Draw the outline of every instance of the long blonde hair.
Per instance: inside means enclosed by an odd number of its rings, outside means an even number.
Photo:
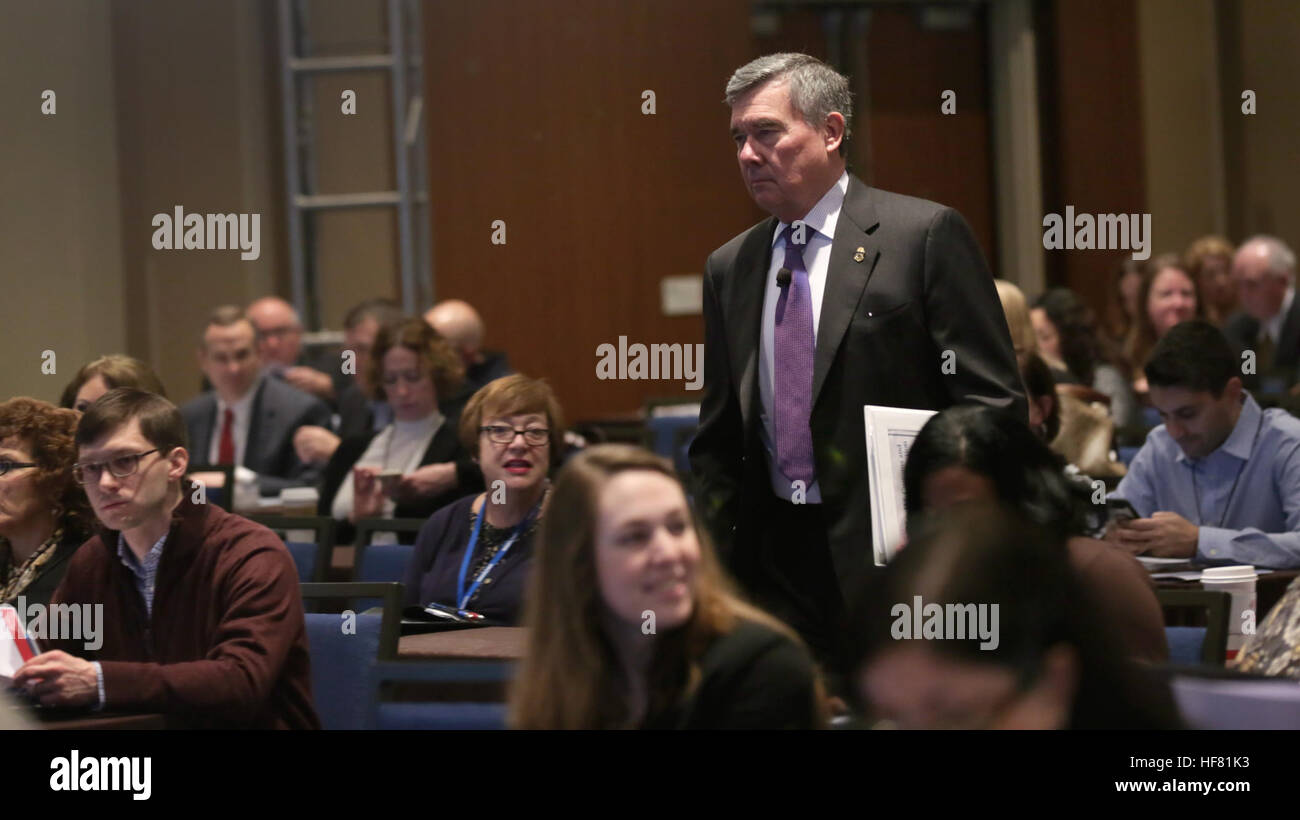
[[[527,650],[510,693],[510,726],[527,729],[601,729],[627,725],[628,714],[615,651],[601,626],[605,605],[600,592],[595,555],[595,534],[600,495],[611,477],[632,470],[656,472],[677,481],[670,463],[641,448],[620,443],[593,446],[572,459],[559,474],[537,539],[523,622],[528,629]],[[699,681],[698,660],[715,637],[729,632],[739,619],[755,621],[799,641],[791,629],[739,599],[694,515],[690,522],[700,541],[700,558],[695,572],[694,607],[687,624],[659,635],[650,669],[648,714],[653,714],[690,694]]]
[[[1037,342],[1026,299],[1019,287],[1007,280],[995,279],[995,284],[1008,326],[1013,344],[1014,350],[1017,354],[1038,352]]]

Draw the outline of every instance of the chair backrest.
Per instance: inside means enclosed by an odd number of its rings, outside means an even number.
[[[496,700],[441,702],[404,697],[399,700],[386,700],[386,694],[394,684],[479,684],[489,688],[508,682],[514,671],[514,663],[506,661],[448,660],[444,661],[400,661],[377,664],[374,670],[374,693],[372,727],[381,730],[485,730],[506,728],[506,705]]]
[[[357,521],[353,573],[355,582],[368,583],[402,582],[414,551],[413,544],[371,544],[374,534],[378,532],[395,532],[400,536],[404,534],[418,533],[427,519],[391,519],[370,518]],[[373,606],[374,602],[367,602],[367,606]]]
[[[228,511],[233,511],[234,477],[234,465],[229,464],[221,465],[192,464],[188,466],[187,478],[192,481],[196,481],[194,475],[205,473],[221,473],[223,478],[222,485],[218,487],[207,481],[203,482],[205,502],[214,504]]]
[[[372,707],[373,673],[376,663],[395,659],[400,626],[401,584],[351,584],[309,583],[301,585],[311,659],[312,690],[317,712],[324,729],[369,729],[374,716]],[[355,602],[375,598],[383,602],[382,614],[368,614],[354,610]],[[330,606],[337,612],[318,612],[312,610]]]
[[[427,518],[364,518],[355,523],[355,540],[356,558],[353,566],[359,568],[364,551],[372,544],[376,533],[396,533],[400,542],[410,544],[414,542],[414,537],[428,520]]]
[[[1222,667],[1226,656],[1228,625],[1231,597],[1228,593],[1222,591],[1169,589],[1157,588],[1156,595],[1163,611],[1179,609],[1191,609],[1205,611],[1205,627],[1187,626],[1166,626],[1166,635],[1169,642],[1171,665],[1193,665],[1200,664]],[[1170,620],[1166,613],[1166,624]]]
[[[327,516],[300,517],[271,515],[249,515],[248,518],[273,530],[285,541],[298,569],[300,583],[323,582],[327,580],[332,560],[335,537],[335,521]],[[290,540],[290,534],[296,531],[308,531],[312,533],[310,541]]]
[[[691,470],[687,454],[690,443],[698,429],[700,404],[693,400],[677,398],[673,399],[653,399],[647,402],[643,409],[646,418],[644,446],[659,455],[672,461],[680,476],[690,475]]]
[[[1211,679],[1175,676],[1171,683],[1175,699],[1185,722],[1192,728],[1209,729],[1283,729],[1300,730],[1300,683],[1289,679]]]

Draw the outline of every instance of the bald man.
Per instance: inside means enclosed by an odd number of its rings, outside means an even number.
[[[257,332],[257,348],[266,369],[291,385],[324,400],[334,408],[339,389],[348,383],[342,372],[341,360],[335,352],[326,352],[307,360],[302,347],[303,328],[298,312],[286,301],[276,296],[266,296],[253,301],[244,311]]]
[[[1280,393],[1294,387],[1300,379],[1300,307],[1295,298],[1295,255],[1285,243],[1276,237],[1261,235],[1245,240],[1233,258],[1232,277],[1238,289],[1241,309],[1224,323],[1224,334],[1242,349],[1255,352],[1257,384],[1252,384],[1246,373],[1242,379],[1250,387],[1265,393]]]
[[[466,301],[451,299],[439,303],[424,314],[424,319],[458,351],[465,365],[466,373],[465,381],[460,391],[453,396],[439,398],[443,414],[450,415],[449,410],[458,411],[478,389],[492,381],[512,373],[504,352],[482,351],[482,342],[484,335],[484,324],[476,310]]]

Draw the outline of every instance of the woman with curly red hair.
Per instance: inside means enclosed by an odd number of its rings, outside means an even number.
[[[72,470],[78,453],[74,440],[79,414],[30,398],[21,397],[0,403],[0,603],[14,603],[21,595],[27,603],[46,604],[65,572],[69,558],[89,535],[95,519],[83,490],[74,480]]]

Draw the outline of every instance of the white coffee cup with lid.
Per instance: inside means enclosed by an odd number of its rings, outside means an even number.
[[[1231,566],[1207,568],[1202,571],[1201,584],[1206,590],[1227,592],[1231,594],[1231,604],[1227,626],[1228,630],[1226,659],[1230,660],[1234,658],[1244,643],[1248,634],[1253,634],[1256,621],[1256,586],[1258,574],[1252,565],[1235,565]],[[1250,632],[1244,631],[1248,623]]]

